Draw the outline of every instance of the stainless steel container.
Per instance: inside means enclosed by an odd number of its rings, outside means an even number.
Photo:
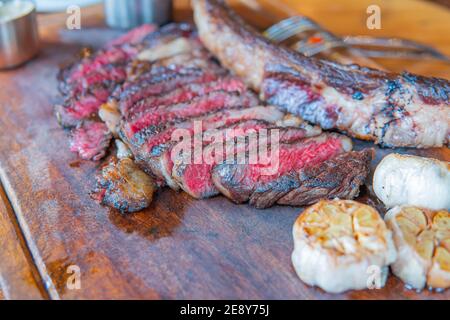
[[[0,1],[0,69],[10,68],[15,67],[33,58],[39,52],[39,39],[35,7],[33,3],[29,1],[14,1],[4,2]]]
[[[136,27],[145,23],[153,23],[159,25],[165,24],[170,21],[172,13],[172,0],[105,0],[105,13],[106,21],[109,26],[114,28],[127,29]]]

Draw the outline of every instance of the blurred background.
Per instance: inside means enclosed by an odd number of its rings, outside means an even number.
[[[50,12],[65,11],[68,6],[73,5],[83,6],[87,6],[102,2],[104,0],[34,0],[38,12]]]
[[[322,28],[338,38],[361,36],[374,38],[397,39],[407,39],[433,48],[450,58],[450,0],[277,0],[227,0],[231,5],[249,22],[261,31],[284,19],[294,16],[303,16],[309,18]],[[39,28],[44,37],[53,32],[52,26],[59,27],[69,5],[77,5],[82,7],[81,22],[82,30],[59,30],[59,35],[69,37],[78,31],[86,33],[88,28],[110,27],[112,35],[146,22],[162,24],[172,21],[191,21],[190,0],[32,0],[37,7]],[[344,63],[357,63],[362,65],[400,72],[405,70],[424,75],[450,78],[450,64],[439,60],[421,59],[397,59],[374,57],[369,59],[343,48],[333,48],[317,55]],[[377,29],[368,29],[367,24],[368,15],[367,8],[372,5],[379,6],[381,13],[381,27]],[[291,38],[287,46],[302,40],[301,47],[311,41],[321,42],[322,38],[310,32]]]

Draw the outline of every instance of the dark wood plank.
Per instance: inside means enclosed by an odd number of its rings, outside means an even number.
[[[45,290],[40,276],[36,268],[20,230],[17,225],[13,211],[0,183],[0,278],[0,299],[42,299],[48,296]]]
[[[236,206],[222,197],[197,202],[185,194],[162,189],[149,209],[133,215],[125,216],[98,205],[89,198],[88,191],[99,164],[80,161],[68,151],[67,135],[58,126],[52,114],[52,105],[58,98],[55,75],[60,62],[70,58],[85,44],[101,44],[112,34],[108,31],[88,28],[99,23],[96,11],[93,16],[84,14],[83,32],[71,31],[57,32],[63,22],[53,15],[43,32],[44,46],[40,57],[17,70],[0,73],[2,88],[0,92],[0,175],[37,268],[44,280],[50,297],[54,299],[95,299],[144,298],[149,299],[182,298],[202,299],[206,298],[329,299],[450,299],[449,291],[439,295],[425,291],[420,294],[404,289],[403,284],[394,277],[390,278],[386,287],[380,290],[355,291],[339,295],[329,295],[318,289],[306,287],[296,276],[290,262],[292,247],[291,227],[301,208],[277,207],[266,210],[256,210],[246,205]],[[68,269],[73,264],[81,269],[81,290],[72,290],[67,287]],[[409,150],[408,152],[450,160],[449,149]],[[377,161],[390,150],[377,149]],[[360,199],[364,201],[373,201],[367,190]],[[372,144],[358,142],[358,148]]]

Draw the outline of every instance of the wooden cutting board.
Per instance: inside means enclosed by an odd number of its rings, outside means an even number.
[[[66,133],[58,127],[52,112],[52,105],[58,98],[56,78],[58,64],[72,58],[84,44],[98,46],[117,33],[102,27],[102,7],[93,7],[82,11],[82,31],[64,30],[66,16],[62,14],[39,16],[43,48],[39,57],[19,69],[0,73],[0,177],[3,187],[0,192],[0,298],[99,299],[139,298],[152,299],[212,298],[231,299],[241,298],[258,299],[362,299],[450,299],[450,293],[437,294],[426,291],[419,294],[405,289],[400,281],[391,275],[385,288],[378,290],[352,291],[341,295],[330,295],[319,289],[306,286],[296,276],[290,262],[292,247],[291,227],[302,208],[279,207],[259,211],[246,205],[234,205],[222,197],[197,202],[185,194],[165,189],[160,191],[150,208],[137,214],[123,216],[116,211],[100,206],[89,198],[88,192],[100,163],[80,161],[69,151]],[[266,0],[260,2],[276,16],[302,12],[339,34],[373,34],[364,27],[367,4],[378,3],[383,11],[383,28],[372,35],[402,36],[430,43],[450,55],[449,31],[450,13],[442,7],[419,1],[330,1],[304,0],[299,4],[293,0],[277,0],[277,10]],[[414,72],[449,78],[449,66],[418,63],[397,62],[387,67],[405,67]],[[427,150],[395,150],[450,160],[449,149],[442,148]],[[237,10],[260,28],[271,23],[237,4]],[[74,265],[80,269],[81,289],[71,289],[66,285]],[[176,20],[190,18],[188,1],[176,1]],[[369,180],[360,198],[364,202],[374,203]],[[377,149],[377,158],[374,165],[386,154],[394,150]],[[357,142],[358,149],[372,144]]]

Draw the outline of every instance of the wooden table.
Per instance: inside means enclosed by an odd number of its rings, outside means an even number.
[[[99,45],[115,32],[97,29],[104,24],[101,7],[83,8],[81,32],[64,30],[65,14],[39,16],[40,30],[44,45],[39,57],[21,68],[0,73],[0,190],[0,298],[48,299],[193,298],[348,299],[358,298],[377,299],[410,299],[427,298],[450,299],[450,293],[436,294],[425,291],[420,294],[404,289],[403,284],[394,277],[390,277],[386,287],[380,290],[354,291],[339,295],[331,295],[305,285],[297,278],[290,263],[290,255],[292,248],[291,227],[301,208],[279,207],[258,211],[245,205],[237,206],[220,197],[203,201],[195,201],[185,194],[162,189],[148,210],[127,217],[98,205],[88,198],[88,190],[99,164],[80,161],[68,151],[67,135],[59,128],[52,114],[52,105],[58,98],[55,75],[59,63],[70,58],[85,44]],[[277,0],[275,5],[266,0],[260,2],[273,13],[267,17],[252,14],[240,4],[235,8],[261,29],[271,23],[271,19],[300,12],[311,17],[338,34],[363,34],[405,37],[431,44],[450,56],[449,26],[450,12],[435,4],[413,0],[357,1]],[[406,68],[414,72],[449,78],[449,65],[401,61],[382,64],[396,71]],[[365,27],[366,7],[374,2],[382,8],[382,30],[370,31]],[[81,289],[69,289],[66,284],[71,274],[67,273],[69,266],[79,266],[81,273]],[[176,1],[175,19],[180,20],[190,18],[188,1]],[[449,159],[449,150],[445,149],[416,150],[412,153]],[[377,160],[390,151],[378,149]]]

